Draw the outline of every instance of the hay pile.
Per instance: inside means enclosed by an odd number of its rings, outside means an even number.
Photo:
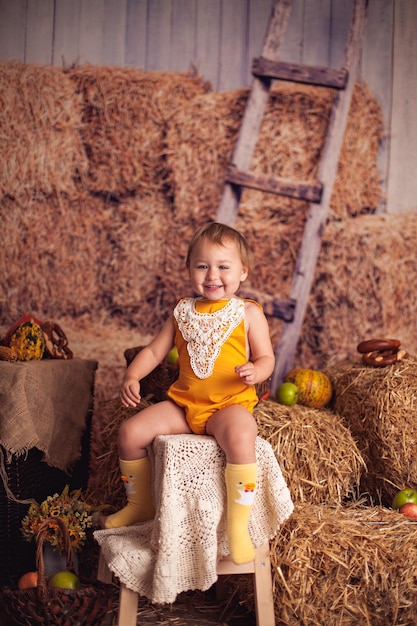
[[[276,623],[282,626],[298,626],[302,624],[310,624],[332,626],[354,626],[365,624],[369,626],[391,626],[395,624],[415,624],[417,620],[417,594],[415,581],[417,552],[417,526],[397,512],[377,507],[364,507],[356,505],[337,507],[310,504],[297,506],[291,518],[287,521],[271,544],[271,553]],[[241,602],[254,606],[250,587],[241,588]]]
[[[349,429],[344,425],[341,417],[329,409],[313,409],[297,405],[287,407],[270,400],[259,403],[253,412],[257,421],[259,435],[271,444],[295,503],[338,504],[349,498],[354,498],[361,475],[366,469],[361,455]]]
[[[417,426],[415,416],[417,401],[417,358],[411,357],[390,366],[378,368],[364,366],[361,362],[340,364],[330,370],[335,392],[334,408],[344,419],[346,425],[352,433],[368,467],[368,472],[362,475],[362,490],[369,492],[374,501],[380,501],[387,506],[391,505],[392,499],[397,491],[406,487],[417,488],[417,459],[415,453],[415,443],[417,439]]]
[[[247,97],[247,90],[219,94],[208,92],[208,86],[198,77],[178,74],[144,73],[132,69],[83,67],[66,70],[8,63],[1,65],[3,160],[1,215],[2,221],[0,266],[1,286],[0,323],[5,330],[21,315],[29,312],[42,319],[54,319],[66,330],[75,356],[99,360],[96,389],[97,405],[116,395],[124,367],[123,350],[136,345],[144,345],[162,324],[178,297],[189,292],[184,263],[187,243],[195,227],[214,216]],[[364,328],[394,328],[405,324],[394,308],[403,289],[408,298],[400,316],[412,316],[413,306],[414,240],[412,219],[404,229],[405,218],[351,217],[373,211],[379,196],[376,152],[381,133],[380,109],[365,86],[357,84],[332,204],[332,219],[327,228],[317,276],[297,354],[297,363],[323,368],[333,356],[347,356],[352,346],[347,342]],[[253,165],[256,173],[314,179],[332,98],[331,91],[283,84],[275,89],[267,110]],[[238,224],[254,247],[256,264],[251,286],[275,295],[286,297],[305,218],[305,203],[250,191],[244,194]],[[276,343],[282,323],[271,319],[271,335]],[[382,294],[374,291],[375,280],[384,285]],[[397,279],[409,269],[404,285]],[[349,291],[345,278],[352,272]],[[15,133],[19,135],[20,149],[16,148]]]

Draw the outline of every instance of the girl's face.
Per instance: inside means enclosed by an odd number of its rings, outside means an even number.
[[[221,246],[203,238],[196,245],[191,253],[189,270],[191,285],[195,293],[209,300],[230,299],[238,290],[241,284],[247,277],[249,269],[243,266],[238,249],[235,243],[226,240]]]

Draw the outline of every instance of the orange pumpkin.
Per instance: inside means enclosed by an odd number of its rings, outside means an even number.
[[[298,404],[314,408],[321,408],[327,405],[332,398],[333,390],[331,382],[327,375],[320,371],[302,368],[298,368],[288,372],[284,378],[284,382],[290,382],[296,385],[298,389]]]

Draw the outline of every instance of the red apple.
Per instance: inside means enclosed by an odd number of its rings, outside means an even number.
[[[398,511],[408,518],[412,520],[417,520],[417,504],[413,502],[406,502]]]
[[[30,588],[37,587],[38,581],[38,573],[36,572],[27,572],[21,576],[18,582],[18,589],[21,590]]]

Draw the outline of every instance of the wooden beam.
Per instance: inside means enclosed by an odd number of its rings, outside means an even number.
[[[260,77],[284,80],[292,82],[310,84],[324,87],[328,87],[338,89],[344,89],[346,85],[348,74],[347,70],[343,68],[339,69],[328,67],[323,67],[303,65],[285,62],[273,61],[260,57],[254,59],[252,65],[252,72],[255,76]]]
[[[322,195],[322,185],[319,183],[311,183],[307,181],[300,182],[296,182],[281,178],[274,179],[265,177],[257,176],[249,172],[239,170],[233,166],[229,166],[226,175],[226,179],[229,183],[270,193],[317,203],[319,203]]]

